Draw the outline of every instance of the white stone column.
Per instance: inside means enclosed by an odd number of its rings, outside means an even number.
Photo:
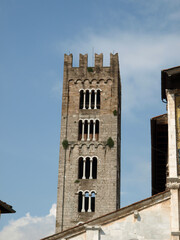
[[[88,130],[87,141],[91,140],[90,139],[90,120],[88,120]]]
[[[82,136],[81,141],[84,141],[84,123],[85,123],[83,119],[82,122]]]
[[[168,157],[169,173],[169,177],[172,178],[177,178],[177,154],[176,135],[176,129],[175,110],[175,98],[174,93],[168,90],[167,93],[168,112]]]
[[[94,109],[97,109],[97,90],[95,90],[95,96],[94,105]]]
[[[91,212],[91,193],[89,193],[89,197],[88,206],[88,212]]]
[[[82,193],[82,208],[81,212],[85,212],[85,193]]]
[[[169,188],[171,193],[171,214],[170,212],[171,218],[171,240],[179,240],[180,232],[180,226],[179,205],[179,191],[180,185],[178,175],[177,151],[176,127],[176,113],[175,94],[174,90],[166,90],[167,101],[168,113],[168,165],[169,175],[167,179],[168,183],[167,184],[167,188]]]
[[[179,240],[180,233],[179,228],[180,230],[179,221],[179,193],[180,183],[176,182],[171,182],[167,184],[167,186],[170,190],[171,194],[171,226],[171,240]]]
[[[91,90],[89,90],[89,109],[91,109]]]
[[[85,109],[85,105],[86,95],[86,91],[84,91],[83,94],[84,94],[83,99],[83,109]]]
[[[94,159],[90,158],[90,174],[89,179],[92,179],[92,166],[93,160]]]
[[[97,140],[96,139],[95,136],[95,121],[97,120],[94,120],[93,123],[93,141]]]
[[[83,158],[83,175],[82,179],[86,179],[85,173],[86,169],[86,160],[87,159]]]

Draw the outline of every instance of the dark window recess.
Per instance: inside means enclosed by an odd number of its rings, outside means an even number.
[[[94,109],[95,105],[95,91],[93,89],[91,92],[91,109]]]
[[[95,157],[93,157],[92,168],[92,175],[93,179],[96,179],[97,177],[97,158]]]
[[[89,90],[86,90],[86,95],[85,100],[86,98],[85,103],[85,108],[88,109],[89,107]]]
[[[94,139],[93,138],[93,120],[91,120],[90,123],[90,140]]]
[[[81,212],[82,208],[82,192],[79,192],[78,197],[78,212]]]
[[[99,137],[99,120],[96,120],[95,129],[96,141],[98,141]]]
[[[88,158],[90,157],[86,158],[86,172],[85,173],[86,179],[89,179],[90,173],[90,158]]]
[[[85,212],[89,211],[88,210],[89,202],[89,193],[87,191],[85,194]]]
[[[83,105],[84,97],[84,93],[82,89],[80,92],[80,97],[79,108],[82,109],[83,109]]]
[[[95,212],[95,193],[93,191],[91,194],[91,211],[94,212]]]
[[[84,127],[84,140],[87,140],[88,126],[88,122],[89,121],[85,120]]]
[[[78,140],[81,140],[82,136],[82,120],[79,121],[78,135]]]
[[[97,90],[97,109],[100,109],[100,90]]]
[[[83,158],[81,158],[83,157],[79,158],[79,165],[78,178],[81,179],[82,179],[83,175]]]

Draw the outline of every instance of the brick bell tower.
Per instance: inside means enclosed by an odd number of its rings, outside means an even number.
[[[121,85],[120,78],[118,54],[110,54],[110,66],[103,68],[103,54],[95,54],[95,67],[87,67],[88,55],[80,54],[79,61],[79,67],[72,67],[73,58],[72,54],[68,55],[64,54],[64,72],[63,87],[62,106],[61,129],[58,182],[57,205],[56,228],[56,233],[76,225],[120,208],[120,154],[121,132]]]

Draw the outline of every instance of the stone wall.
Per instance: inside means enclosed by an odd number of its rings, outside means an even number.
[[[89,70],[87,67],[87,60],[88,56],[80,54],[79,67],[72,67],[73,55],[64,55],[64,72],[63,89],[62,106],[61,129],[60,151],[59,162],[59,171],[57,205],[56,232],[69,228],[80,222],[84,222],[119,208],[120,204],[120,125],[121,103],[121,90],[119,70],[118,54],[110,54],[110,67],[103,67],[103,54],[99,55],[95,54],[95,66]],[[99,141],[78,141],[78,125],[79,119],[99,119],[100,124],[99,129]],[[97,156],[97,179],[78,179],[78,156]],[[79,89],[101,89],[101,102],[100,109],[79,109]],[[77,194],[79,190],[96,190],[95,205],[95,212],[78,212],[78,196]],[[114,142],[114,148],[109,148],[106,144],[107,140],[110,136]],[[63,139],[67,139],[69,144],[66,151],[62,146]],[[113,114],[115,109],[118,114]]]

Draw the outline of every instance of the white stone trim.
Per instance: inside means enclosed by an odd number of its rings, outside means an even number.
[[[166,90],[167,99],[168,115],[168,157],[169,173],[169,177],[172,178],[177,178],[177,152],[176,135],[176,128],[175,109],[175,96],[174,92],[170,91],[171,90]]]
[[[179,189],[180,187],[180,183],[176,182],[170,182],[166,184],[167,188],[172,189]]]

